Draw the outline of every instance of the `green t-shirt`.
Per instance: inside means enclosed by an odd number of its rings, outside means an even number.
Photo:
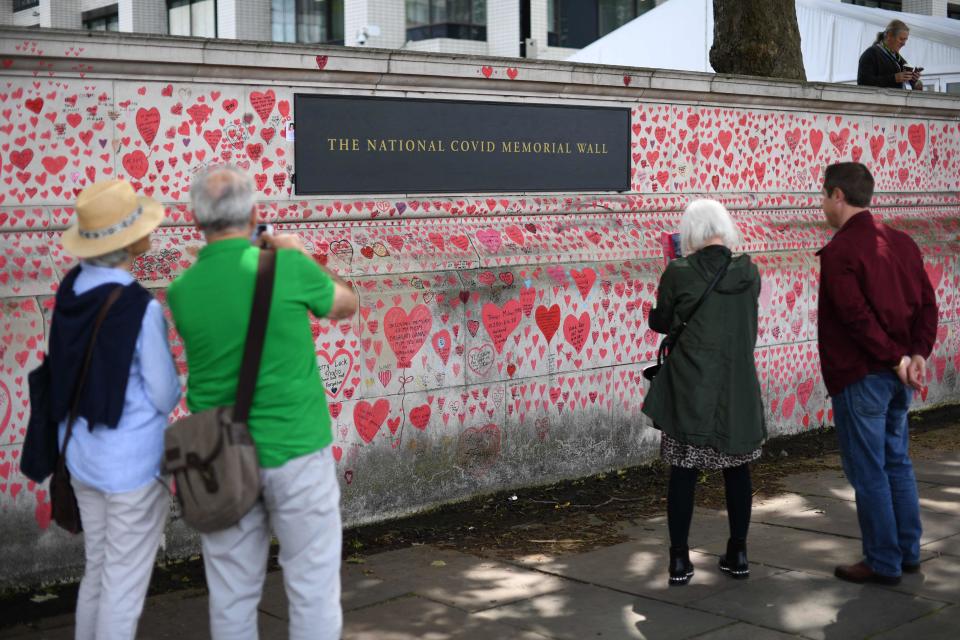
[[[330,312],[334,295],[334,283],[318,265],[299,251],[280,249],[277,256],[275,281],[262,358],[248,424],[263,468],[277,467],[294,458],[312,453],[330,444],[332,437],[325,390],[318,369],[309,313],[321,317]],[[183,340],[188,363],[187,406],[195,414],[214,407],[234,404],[253,296],[260,250],[243,238],[217,241],[200,250],[198,261],[168,287],[168,301],[177,329]]]

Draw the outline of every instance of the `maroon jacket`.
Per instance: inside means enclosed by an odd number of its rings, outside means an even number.
[[[871,373],[892,370],[904,355],[930,356],[936,337],[938,316],[935,294],[925,270],[919,248],[908,235],[876,221],[869,211],[863,211],[850,218],[823,249],[817,252],[821,262],[818,320],[818,342],[822,371],[828,392],[832,396]]]

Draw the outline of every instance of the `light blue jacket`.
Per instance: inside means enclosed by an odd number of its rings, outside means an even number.
[[[123,493],[139,489],[158,478],[163,448],[163,433],[168,423],[168,416],[180,400],[181,387],[167,338],[167,327],[161,305],[151,299],[144,314],[131,365],[123,412],[115,430],[99,424],[90,430],[85,419],[79,418],[74,424],[72,437],[67,449],[67,465],[72,476],[85,485],[106,493]],[[101,267],[81,262],[81,271],[74,284],[74,292],[79,295],[98,286],[109,283],[128,284],[135,278],[123,269]],[[60,424],[60,444],[62,448],[66,427],[66,420]]]

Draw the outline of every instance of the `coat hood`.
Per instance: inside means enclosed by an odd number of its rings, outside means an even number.
[[[724,277],[717,285],[715,292],[728,295],[743,293],[755,285],[760,277],[759,272],[748,255],[744,254],[733,258]],[[690,263],[706,283],[710,282],[716,273],[731,256],[731,251],[723,246],[718,245],[705,247],[688,258]]]

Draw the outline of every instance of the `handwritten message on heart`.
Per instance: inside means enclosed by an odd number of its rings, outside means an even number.
[[[414,427],[422,431],[428,425],[431,413],[431,409],[429,403],[412,408],[409,414],[409,420]]]
[[[425,304],[420,304],[412,309],[409,314],[402,307],[394,307],[389,310],[384,319],[384,331],[389,345],[397,359],[397,367],[402,368],[409,368],[413,357],[417,354],[429,336],[433,321],[430,309]]]
[[[571,314],[564,319],[564,336],[570,345],[574,348],[577,353],[581,352],[585,344],[590,328],[590,318],[588,312],[583,312],[578,318]]]
[[[143,108],[138,109],[135,119],[135,123],[138,131],[143,140],[148,146],[152,144],[156,136],[159,129],[161,119],[159,110],[155,107],[147,109]]]
[[[494,348],[490,343],[486,343],[481,346],[472,348],[467,352],[467,364],[471,371],[481,376],[485,375],[490,369],[494,362],[495,358]]]
[[[345,349],[339,349],[332,356],[323,351],[317,351],[317,358],[320,375],[329,397],[334,398],[342,391],[344,383],[353,366],[353,355]]]
[[[542,305],[538,306],[535,313],[535,320],[538,327],[546,340],[548,344],[559,328],[561,315],[560,307],[557,303],[548,308]]]
[[[515,300],[509,300],[502,308],[492,303],[485,304],[482,309],[482,318],[484,326],[491,338],[497,353],[501,353],[508,336],[517,328],[521,318],[522,309],[520,304]]]
[[[431,339],[432,345],[435,351],[440,357],[443,364],[446,365],[449,359],[451,348],[451,339],[449,331],[445,329],[435,333]]]
[[[388,400],[384,399],[380,399],[372,404],[366,401],[360,401],[354,408],[354,421],[355,427],[359,435],[364,442],[369,443],[374,439],[377,433],[383,424],[390,410],[390,404]]]

